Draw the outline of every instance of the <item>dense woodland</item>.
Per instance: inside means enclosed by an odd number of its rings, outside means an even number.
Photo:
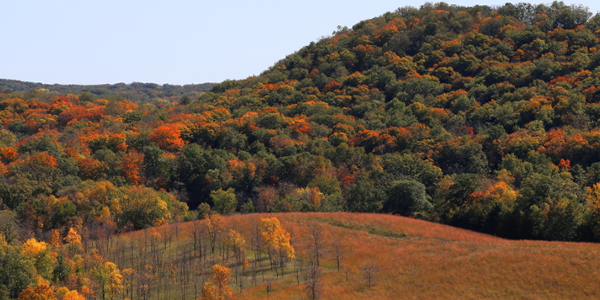
[[[0,264],[33,262],[22,254],[36,247],[50,253],[51,239],[94,241],[117,233],[201,218],[211,210],[224,214],[236,212],[379,212],[415,217],[509,238],[578,241],[600,241],[600,87],[600,15],[593,16],[586,8],[556,2],[547,5],[511,4],[493,8],[486,6],[462,7],[439,3],[416,8],[404,7],[348,28],[344,27],[290,55],[259,76],[216,84],[207,92],[190,98],[183,87],[150,101],[126,99],[77,88],[60,95],[46,86],[22,91],[9,88],[0,89],[0,223]],[[0,288],[13,298],[36,278],[46,279],[49,285],[63,286],[65,278],[55,275],[61,255],[48,256],[50,268],[22,274],[21,286],[0,274]],[[69,286],[81,292],[82,283]]]
[[[14,80],[0,79],[0,92],[4,93],[19,92],[28,92],[32,90],[46,90],[54,95],[69,94],[82,95],[92,97],[114,100],[128,100],[137,103],[143,103],[150,102],[154,104],[166,104],[183,98],[188,100],[197,98],[200,94],[209,90],[216,84],[210,83],[181,85],[174,85],[168,84],[160,85],[153,83],[147,83],[135,82],[128,84],[123,83],[113,84],[91,85],[76,85],[46,84],[20,81]]]

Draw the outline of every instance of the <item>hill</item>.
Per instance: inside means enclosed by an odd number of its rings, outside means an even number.
[[[221,237],[225,237],[230,228],[238,230],[246,241],[248,265],[239,277],[233,275],[228,284],[241,299],[307,299],[306,286],[310,284],[309,267],[315,252],[313,234],[316,228],[320,235],[321,271],[323,276],[319,280],[323,299],[432,299],[583,298],[595,298],[600,294],[594,275],[600,265],[596,258],[600,251],[600,246],[594,244],[532,241],[512,241],[447,226],[399,216],[347,213],[290,213],[284,214],[241,215],[225,217]],[[150,249],[150,243],[143,240],[154,232],[158,245],[155,254],[147,254],[146,262],[156,255],[164,266],[174,264],[179,273],[185,263],[192,274],[187,281],[178,274],[173,278],[164,272],[165,280],[156,279],[149,299],[162,299],[165,294],[177,299],[185,292],[181,299],[194,299],[194,292],[198,296],[214,263],[225,264],[207,251],[207,257],[193,256],[193,223],[184,223],[138,232],[132,232],[121,236],[112,244],[125,246],[108,255],[124,262],[118,265],[129,267],[129,245],[139,249]],[[253,269],[252,230],[262,219],[277,217],[285,229],[291,233],[291,239],[296,251],[296,258],[288,262],[282,277],[269,267],[267,255],[263,251],[258,268]],[[366,276],[366,267],[372,267],[372,281],[370,287]],[[229,259],[232,275],[237,271],[232,253]],[[337,269],[336,248],[341,255],[340,270]],[[136,249],[134,262],[142,260]],[[207,266],[201,270],[192,271],[195,266]],[[170,235],[167,243],[161,243],[166,234]],[[257,274],[255,283],[252,276],[253,272]],[[267,296],[267,285],[271,290]]]
[[[144,94],[151,102],[130,101],[110,93],[104,98],[91,92],[61,94],[46,87],[21,92],[3,88],[0,94],[0,261],[13,271],[0,273],[0,298],[25,293],[78,293],[93,297],[107,297],[107,293],[124,293],[117,279],[128,276],[143,281],[136,293],[171,293],[167,283],[179,277],[209,279],[207,268],[230,257],[231,251],[213,237],[212,261],[202,260],[202,277],[185,277],[191,271],[177,261],[191,259],[191,251],[169,252],[170,266],[161,265],[159,235],[167,250],[172,232],[142,231],[144,248],[127,247],[112,235],[194,220],[212,211],[221,213],[340,212],[383,213],[378,218],[392,223],[394,214],[470,229],[504,238],[599,242],[600,238],[600,50],[600,15],[593,16],[585,7],[555,2],[549,5],[509,4],[494,8],[486,6],[463,7],[440,3],[400,9],[337,31],[283,59],[262,74],[242,80],[222,82],[194,98],[178,97],[186,88],[139,84],[116,86],[116,90]],[[569,266],[541,252],[555,253],[576,268],[586,269],[595,245],[505,241],[479,234],[491,245],[481,255],[491,269],[511,250],[524,262],[533,261],[536,266],[516,283],[520,292],[577,293],[560,285],[568,279],[558,279],[546,265],[569,270]],[[330,230],[359,227],[378,243],[424,243],[437,251],[472,257],[480,242],[452,242],[443,237],[415,238],[408,233],[368,228],[345,219]],[[291,255],[285,232],[272,228],[280,245],[261,255],[263,264],[288,272]],[[459,291],[473,297],[511,297],[497,291],[492,282],[510,281],[515,274],[495,269],[500,276],[489,273],[481,296],[469,284]],[[444,285],[444,278],[427,275],[410,285],[419,288],[421,280],[451,294],[460,282]],[[128,262],[112,247],[147,252],[130,254]],[[555,246],[580,259],[573,261],[552,250]],[[157,277],[165,290],[148,290]],[[429,266],[411,269],[399,264],[397,269],[414,273]],[[246,261],[237,261],[232,270],[237,275]],[[325,283],[340,279],[324,271]],[[414,224],[435,228],[431,223],[405,219]],[[301,290],[283,283],[291,295]],[[237,235],[231,235],[229,243],[235,249]],[[354,278],[360,278],[359,265],[354,265]],[[473,271],[467,265],[458,268],[466,274]],[[446,261],[440,271],[453,272]],[[578,291],[595,292],[585,284]],[[358,215],[356,222],[371,223]],[[442,280],[436,284],[426,276]],[[480,276],[465,277],[475,282]],[[518,259],[506,258],[513,265]]]
[[[510,238],[598,241],[598,180],[599,120],[597,91],[600,54],[598,47],[600,16],[593,16],[585,7],[554,2],[550,5],[509,4],[493,9],[486,6],[462,7],[441,3],[424,5],[418,9],[406,7],[334,32],[332,36],[310,44],[279,62],[258,77],[220,83],[189,106],[199,108],[220,109],[221,124],[232,129],[222,135],[204,134],[197,141],[199,145],[238,153],[238,159],[247,163],[245,151],[256,159],[263,150],[274,157],[269,158],[270,174],[258,179],[263,183],[250,189],[247,181],[230,185],[241,198],[249,197],[263,211],[315,210],[294,195],[293,189],[318,187],[324,196],[318,210],[401,213]],[[200,179],[186,190],[204,201],[209,192],[196,187],[209,182]],[[199,131],[208,133],[214,125],[206,124]]]
[[[246,212],[341,211],[399,213],[509,238],[587,241],[597,241],[600,236],[600,159],[599,99],[597,95],[600,54],[598,47],[600,16],[592,16],[584,7],[555,2],[550,5],[508,4],[494,9],[486,6],[464,7],[442,3],[425,5],[418,9],[408,6],[339,30],[285,58],[259,76],[217,84],[197,98],[177,103],[166,98],[156,103],[138,103],[113,97],[101,98],[88,93],[60,95],[45,88],[24,92],[0,91],[0,120],[1,126],[0,207],[17,212],[21,221],[36,235],[66,226],[81,211],[81,224],[92,224],[106,205],[117,225],[137,229],[163,222],[172,222],[176,213],[163,211],[144,221],[102,201],[83,201],[76,196],[92,187],[108,186],[119,195],[113,198],[125,201],[126,190],[148,187],[164,195],[165,203],[186,202],[191,210],[204,203],[215,207],[214,191],[235,198],[235,209]],[[62,214],[51,197],[62,200],[70,213]],[[144,84],[114,86],[126,92]],[[149,84],[149,94],[168,88]]]
[[[90,85],[72,85],[50,84],[37,83],[20,81],[16,80],[0,79],[0,92],[7,93],[15,92],[20,93],[25,93],[31,90],[37,90],[44,89],[58,95],[67,94],[79,95],[86,92],[89,97],[120,100],[126,99],[138,103],[145,103],[155,99],[171,100],[168,102],[178,101],[185,96],[192,99],[196,98],[202,93],[209,90],[216,84],[210,83],[181,85],[172,85],[168,84],[160,85],[152,83],[144,83],[136,82],[129,84],[122,83],[114,84]]]

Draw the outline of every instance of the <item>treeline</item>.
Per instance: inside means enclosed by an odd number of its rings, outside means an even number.
[[[68,94],[80,95],[82,94],[86,97],[93,97],[118,100],[122,100],[126,99],[136,103],[143,103],[152,102],[155,104],[169,104],[174,101],[188,101],[196,98],[202,93],[209,90],[216,84],[210,83],[180,85],[176,85],[134,82],[129,84],[122,83],[112,84],[90,85],[72,85],[50,84],[37,83],[14,80],[0,79],[0,91],[4,93],[18,92],[19,93],[36,93],[36,90],[46,90],[55,95]]]

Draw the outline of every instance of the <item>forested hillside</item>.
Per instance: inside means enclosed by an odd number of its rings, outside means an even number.
[[[237,154],[234,164],[229,158],[229,170],[245,166],[251,172],[256,159],[266,159],[269,170],[248,177],[259,181],[250,185],[238,179],[228,184],[222,174],[218,187],[234,187],[240,200],[250,196],[261,211],[318,210],[338,210],[401,213],[506,237],[566,240],[597,240],[600,186],[599,137],[600,100],[598,96],[600,56],[597,48],[600,25],[600,16],[594,16],[582,7],[555,2],[550,5],[508,4],[494,9],[484,6],[466,8],[442,4],[427,4],[418,9],[406,7],[334,32],[333,36],[311,44],[279,62],[259,77],[221,83],[189,106],[193,109],[219,111],[217,119],[199,126],[198,144],[204,149],[223,149]],[[212,177],[198,179],[200,189],[212,183]],[[213,135],[213,128],[220,128],[220,135]]]
[[[334,32],[286,57],[259,76],[216,84],[210,91],[190,97],[188,88],[139,84],[125,85],[107,93],[75,88],[63,92],[38,85],[22,91],[7,87],[0,89],[0,228],[0,260],[13,261],[24,251],[48,260],[52,243],[67,257],[69,243],[106,240],[113,234],[202,217],[211,209],[220,213],[338,211],[389,213],[415,217],[509,238],[578,241],[600,241],[600,67],[600,15],[593,16],[586,8],[555,2],[550,5],[508,4],[501,7],[459,7],[442,3],[427,4],[418,9],[406,7]],[[33,272],[24,272],[18,287],[0,274],[0,289],[17,298],[20,289],[41,278],[60,285],[66,279],[49,271],[46,263]],[[69,285],[70,289],[86,286],[98,294],[99,290],[80,282]],[[146,95],[139,98],[123,99],[136,93]]]

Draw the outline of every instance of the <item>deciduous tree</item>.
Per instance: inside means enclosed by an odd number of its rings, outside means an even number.
[[[212,267],[211,278],[211,282],[205,283],[202,293],[201,300],[224,300],[233,298],[233,293],[230,287],[226,286],[228,282],[231,277],[230,273],[230,269],[217,264]]]
[[[223,215],[228,215],[235,210],[237,206],[237,202],[233,188],[230,188],[225,191],[221,189],[215,191],[211,191],[210,196],[213,201],[213,208],[219,213]]]

